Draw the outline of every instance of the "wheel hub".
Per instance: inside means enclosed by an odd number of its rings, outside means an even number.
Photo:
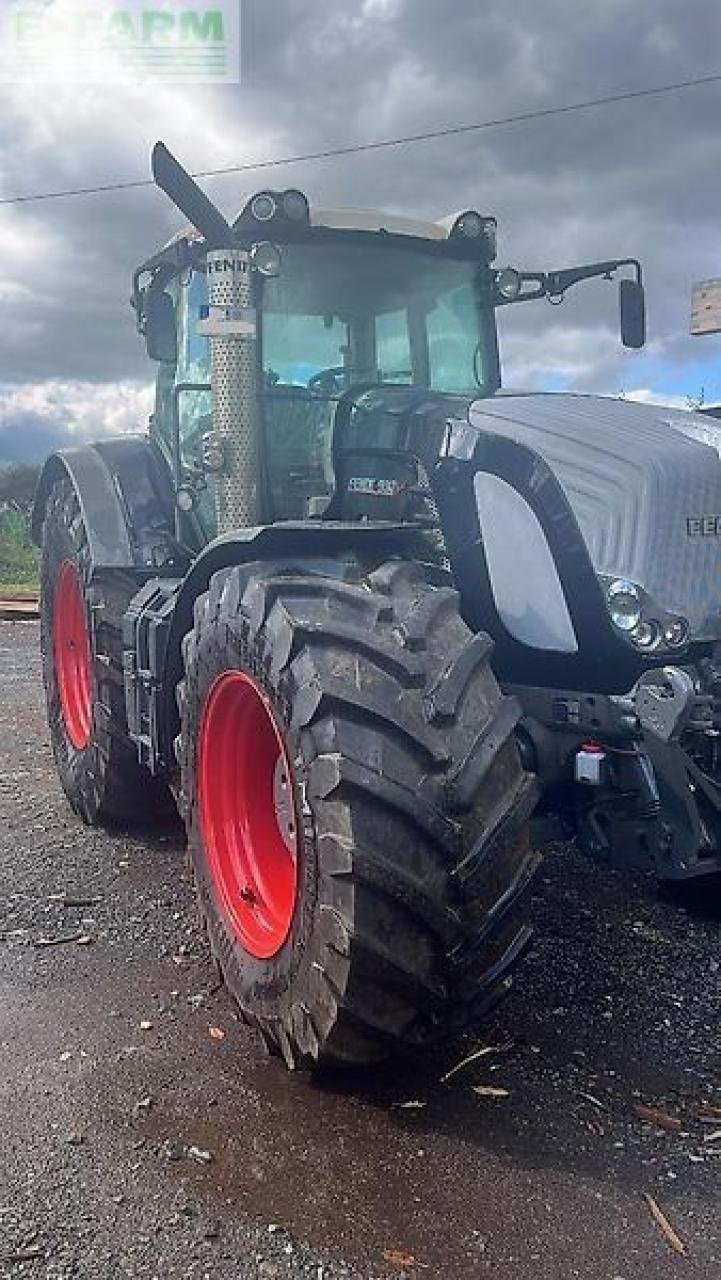
[[[85,600],[77,567],[69,558],[62,563],[55,586],[53,606],[53,642],[55,669],[62,713],[66,731],[73,746],[78,750],[83,750],[90,740],[92,723],[92,670],[90,641]]]
[[[214,886],[235,937],[251,955],[267,960],[281,949],[289,933],[297,899],[298,833],[292,773],[284,740],[267,697],[262,688],[243,671],[227,671],[216,679],[205,702],[198,741],[198,783],[203,844]]]

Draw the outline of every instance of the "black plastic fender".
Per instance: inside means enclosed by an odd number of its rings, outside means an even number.
[[[177,591],[164,649],[162,671],[157,685],[159,704],[156,709],[157,757],[165,767],[172,767],[172,745],[179,724],[175,689],[183,674],[182,639],[192,627],[195,600],[208,588],[212,575],[223,568],[260,561],[276,563],[280,571],[298,566],[331,576],[342,576],[344,555],[375,563],[392,556],[412,556],[418,550],[418,529],[407,524],[387,523],[364,524],[329,521],[297,521],[249,528],[216,538],[196,558]]]
[[[32,516],[32,530],[35,541],[40,544],[46,501],[53,486],[63,475],[69,478],[75,490],[86,526],[93,569],[127,569],[184,572],[188,560],[174,539],[174,489],[170,469],[161,449],[146,435],[130,435],[56,452],[46,460],[37,489]]]

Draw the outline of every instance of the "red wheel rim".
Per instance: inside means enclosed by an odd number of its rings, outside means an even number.
[[[55,668],[62,712],[67,734],[74,747],[79,750],[85,749],[90,739],[92,720],[92,703],[91,652],[85,600],[77,568],[71,560],[65,560],[61,565],[54,592],[53,622],[53,640]]]
[[[297,900],[298,837],[292,772],[283,738],[266,695],[244,672],[230,671],[215,679],[204,708],[199,737],[198,781],[203,842],[213,882],[225,914],[238,941],[253,956],[266,960],[279,951],[288,936]]]

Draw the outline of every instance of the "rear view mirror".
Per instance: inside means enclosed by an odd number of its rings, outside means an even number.
[[[628,348],[638,349],[644,346],[646,334],[645,305],[644,287],[640,281],[632,279],[622,279],[619,285],[619,298],[621,337],[623,345]]]
[[[152,359],[164,363],[175,364],[177,360],[177,346],[174,303],[168,292],[151,290],[146,296],[144,306],[144,333],[148,355]]]

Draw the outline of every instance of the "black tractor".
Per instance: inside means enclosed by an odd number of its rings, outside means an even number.
[[[548,274],[494,269],[496,221],[471,210],[432,224],[370,212],[315,210],[301,190],[258,191],[230,225],[161,143],[153,154],[154,178],[192,225],[135,270],[132,299],[140,331],[159,372],[150,431],[58,453],[46,461],[33,518],[43,549],[41,627],[49,722],[59,776],[72,806],[87,823],[147,822],[176,801],[186,824],[199,901],[215,958],[244,1017],[287,1062],[363,1064],[430,1043],[476,1022],[502,994],[529,937],[522,904],[539,859],[528,832],[535,804],[570,816],[586,844],[608,858],[644,860],[672,878],[716,866],[715,648],[721,623],[709,585],[719,545],[708,524],[719,507],[721,464],[705,423],[616,402],[569,396],[501,394],[495,309],[536,296],[558,298],[578,280],[621,272],[621,318],[626,345],[643,343],[643,293],[639,263],[621,259]]]

